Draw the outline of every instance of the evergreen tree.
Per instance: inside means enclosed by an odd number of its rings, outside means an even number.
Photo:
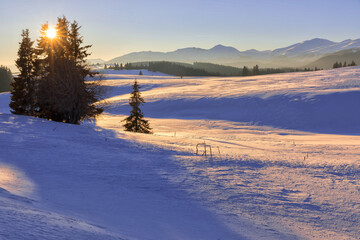
[[[81,28],[75,20],[72,24],[71,22],[70,30],[68,35],[69,41],[69,51],[70,59],[74,61],[78,64],[83,64],[87,61],[85,60],[90,54],[87,50],[92,47],[91,46],[91,45],[82,46],[83,42],[83,38],[84,37],[80,36],[79,29]]]
[[[343,67],[347,67],[347,62],[345,61],[343,65]]]
[[[253,75],[258,75],[259,73],[259,66],[257,65],[256,64],[253,68]]]
[[[19,43],[20,45],[18,52],[18,58],[16,61],[16,65],[20,72],[20,74],[14,80],[11,85],[12,86],[11,95],[11,101],[9,105],[12,110],[11,112],[15,114],[26,114],[33,115],[35,105],[34,100],[35,93],[34,95],[35,67],[35,63],[36,59],[35,50],[33,46],[34,41],[31,41],[29,34],[29,30],[27,29],[22,31],[22,41]]]
[[[244,66],[242,72],[242,76],[248,76],[249,75],[249,71],[248,67]]]
[[[124,128],[125,126],[125,131],[129,131],[143,133],[152,133],[148,121],[144,119],[144,117],[142,112],[139,107],[145,103],[144,99],[141,97],[141,93],[139,91],[140,87],[137,82],[137,80],[135,80],[133,87],[133,93],[132,91],[131,96],[129,99],[129,104],[132,108],[132,109],[129,116],[122,121],[125,121]]]
[[[339,68],[339,66],[338,62],[336,62],[333,64],[333,68]]]
[[[356,64],[354,60],[353,60],[350,65],[351,66],[356,66]]]

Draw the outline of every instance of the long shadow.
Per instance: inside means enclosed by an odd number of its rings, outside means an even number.
[[[125,197],[123,188],[129,189],[130,193],[135,192],[138,196],[137,204],[144,197],[159,195],[161,199],[169,199],[184,208],[184,204],[190,209],[194,209],[211,224],[219,228],[219,232],[237,239],[247,239],[230,229],[211,212],[199,203],[191,199],[182,186],[169,180],[168,176],[184,169],[173,160],[172,156],[180,152],[165,150],[144,145],[118,138],[116,132],[98,127],[93,123],[88,123],[80,126],[53,122],[35,118],[8,114],[0,114],[0,144],[6,147],[0,152],[0,160],[14,165],[23,171],[39,188],[39,194],[49,206],[58,206],[66,211],[74,212],[78,216],[88,216],[87,211],[94,211],[98,214],[103,214],[103,208],[108,212],[111,208],[114,216],[105,216],[106,221],[110,226],[118,224],[115,215],[126,213],[120,212],[132,207],[112,208],[122,202]],[[77,206],[84,197],[90,202],[89,209]],[[97,218],[95,214],[91,220],[96,222]],[[78,189],[79,193],[74,193],[71,189]],[[155,208],[165,209],[155,204]],[[130,224],[128,220],[122,224]],[[92,189],[98,189],[99,194]],[[145,216],[143,221],[147,221]]]
[[[291,96],[275,96],[264,99],[257,97],[223,98],[204,98],[197,100],[190,100],[186,99],[151,102],[144,105],[143,110],[146,116],[157,118],[203,119],[216,120],[224,120],[240,122],[247,122],[259,125],[273,126],[279,128],[290,129],[320,133],[337,134],[360,135],[360,92],[354,91],[355,92],[335,93],[323,95],[318,95],[308,99],[302,99],[303,95]],[[128,109],[114,109],[114,111],[120,111],[127,115]]]

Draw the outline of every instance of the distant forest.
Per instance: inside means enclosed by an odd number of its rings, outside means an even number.
[[[182,63],[176,62],[158,61],[160,62],[140,62],[136,63],[116,64],[111,64],[105,65],[105,69],[123,70],[124,69],[130,70],[131,69],[146,69],[150,71],[156,72],[157,71],[171,75],[180,76],[249,76],[270,74],[279,73],[291,72],[310,71],[316,71],[322,69],[314,68],[261,68],[257,65],[250,67],[245,66],[242,68],[228,66],[210,63],[206,63],[196,62],[192,64]]]
[[[9,68],[8,68],[4,66],[0,66],[0,92],[10,91],[11,87],[10,88],[10,84],[12,80],[12,74]]]

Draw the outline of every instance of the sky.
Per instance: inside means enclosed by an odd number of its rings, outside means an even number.
[[[180,48],[191,47],[210,48],[218,44],[235,47],[240,50],[254,49],[263,50],[271,50],[314,38],[324,38],[338,42],[343,40],[360,38],[359,26],[360,18],[360,0],[181,0],[66,0],[0,0],[0,65],[14,65],[22,29],[29,29],[33,40],[38,38],[41,24],[48,22],[54,25],[58,16],[65,15],[69,21],[76,20],[82,26],[81,31],[86,44],[93,44],[91,58],[100,58],[107,60],[135,51],[172,51]]]

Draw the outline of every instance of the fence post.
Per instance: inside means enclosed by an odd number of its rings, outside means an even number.
[[[204,140],[204,151],[205,149],[204,153],[206,157],[207,155],[206,148],[206,144]]]

